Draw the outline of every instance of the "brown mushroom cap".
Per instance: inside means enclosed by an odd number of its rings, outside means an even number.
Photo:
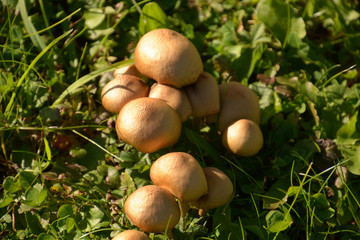
[[[226,204],[231,200],[233,192],[233,185],[231,181],[227,175],[219,169],[214,167],[207,167],[203,169],[207,181],[208,187],[208,193],[193,203],[197,207],[200,209],[209,209],[216,208],[222,206]]]
[[[253,121],[258,124],[260,123],[260,110],[259,101],[257,95],[249,88],[239,82],[230,82],[219,85],[220,98],[221,104],[221,109],[219,115],[219,120],[218,127],[221,132],[225,131],[228,126],[234,122],[240,119],[249,119]]]
[[[115,78],[119,75],[130,75],[138,77],[142,79],[146,77],[144,76],[136,69],[135,64],[131,64],[133,65],[130,65],[116,69],[113,73],[114,78]]]
[[[149,236],[142,232],[135,230],[126,230],[116,235],[112,240],[151,240],[151,238]]]
[[[201,167],[197,160],[191,155],[187,153],[181,152],[173,152],[164,155],[157,159],[153,164],[150,169],[150,177],[154,184],[164,188],[171,192],[175,197],[182,201],[187,202],[194,201],[202,196],[207,193],[207,185],[205,176]]]
[[[179,221],[180,217],[180,212],[178,204],[172,194],[168,191],[158,186],[154,185],[148,185],[138,189],[134,192],[126,199],[124,207],[125,208],[125,212],[130,221],[140,229],[146,232],[155,232],[153,233],[165,232],[165,230],[171,231],[175,227]]]
[[[190,102],[184,90],[167,85],[160,84],[156,83],[154,83],[150,89],[148,97],[160,99],[164,101],[177,111],[179,115],[182,122],[186,121],[190,116],[192,112],[192,110]]]
[[[135,76],[127,75],[116,75],[118,76],[106,84],[102,90],[101,97],[103,106],[107,111],[118,114],[123,106],[129,101],[137,98],[144,97],[148,95],[149,89],[148,85],[139,78]]]
[[[263,145],[263,136],[261,130],[258,125],[254,122],[250,120],[246,119],[240,119],[234,123],[229,126],[223,134],[222,138],[222,142],[225,147],[235,154],[240,156],[247,157],[252,156],[259,152]]]
[[[195,82],[200,74],[203,70],[203,64],[199,54],[193,43],[179,33],[169,29],[156,29],[145,34],[139,41],[135,50],[134,57],[135,65],[139,72],[148,77],[153,79],[159,83],[174,86],[180,88],[183,86],[191,84]]]
[[[193,116],[198,117],[203,117],[213,115],[218,113],[220,109],[220,104],[219,91],[218,84],[216,80],[211,74],[207,72],[202,72],[195,83],[186,87],[186,93],[191,103]]]
[[[130,101],[121,109],[116,122],[116,130],[120,139],[136,148],[140,151],[146,153],[151,153],[164,148],[171,146],[177,142],[180,136],[182,124],[179,116],[176,111],[163,101],[158,99],[143,97]]]

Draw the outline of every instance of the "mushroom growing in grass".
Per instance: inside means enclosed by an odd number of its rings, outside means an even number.
[[[151,240],[151,238],[147,235],[144,233],[137,230],[126,230],[116,235],[112,240]]]
[[[126,215],[130,221],[140,229],[146,232],[150,232],[157,233],[166,232],[167,235],[171,236],[172,229],[178,224],[180,217],[180,213],[178,205],[175,199],[171,193],[165,189],[155,185],[147,185],[136,190],[126,199],[124,207]]]
[[[162,100],[146,97],[142,97],[128,102],[121,110],[117,118],[116,125],[116,131],[120,139],[136,148],[138,150],[144,153],[151,153],[159,150],[163,148],[169,147],[176,143],[180,137],[182,124],[179,116],[177,112]]]
[[[135,76],[127,75],[116,75],[118,76],[106,84],[102,90],[101,96],[102,104],[107,111],[118,114],[124,105],[131,100],[142,97],[146,97],[148,95],[149,89],[148,85],[139,78]]]
[[[217,168],[213,167],[207,167],[203,169],[207,181],[208,187],[208,193],[200,198],[196,201],[191,204],[199,209],[199,215],[202,216],[208,211],[206,210],[219,207],[226,205],[231,199],[233,194],[233,184],[229,178],[224,172]]]
[[[199,118],[204,117],[216,114],[219,112],[220,108],[219,90],[217,81],[211,74],[207,72],[202,72],[195,83],[186,87],[185,90],[188,97],[191,103],[192,109],[192,116]]]
[[[251,89],[244,85],[239,82],[230,82],[226,83],[219,84],[220,101],[221,105],[221,109],[219,113],[218,129],[222,132],[231,124],[236,121],[240,119],[249,119],[253,121],[257,124],[261,123],[260,122],[260,108],[259,101],[257,96]]]
[[[164,101],[177,111],[179,115],[182,122],[186,121],[190,116],[192,114],[192,110],[190,102],[186,94],[184,89],[181,89],[166,85],[155,83],[151,86],[148,97],[160,99]]]
[[[157,159],[150,168],[150,177],[154,184],[168,190],[170,192],[178,199],[182,217],[186,216],[186,207],[187,203],[194,201],[207,193],[208,187],[204,173],[198,161],[190,154],[183,152],[172,152],[164,155]]]
[[[135,65],[139,72],[148,77],[153,79],[159,83],[173,86],[179,88],[194,83],[203,70],[203,64],[199,53],[194,45],[186,38],[178,32],[168,29],[157,29],[149,32],[142,36],[135,49],[134,58]]]
[[[263,145],[263,136],[260,127],[254,122],[250,120],[246,119],[240,119],[234,123],[229,126],[224,132],[222,137],[222,141],[223,145],[233,153],[243,157],[247,157],[252,156],[259,152]]]

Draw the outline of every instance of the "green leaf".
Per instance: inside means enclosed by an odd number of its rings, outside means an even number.
[[[4,195],[2,199],[0,199],[0,208],[2,208],[6,207],[11,204],[13,200],[13,196],[11,195]]]
[[[257,15],[258,19],[264,23],[270,30],[279,41],[285,46],[287,41],[290,30],[291,23],[290,14],[290,7],[288,3],[284,1],[280,0],[261,0],[257,7]]]
[[[139,31],[141,35],[143,35],[149,31],[161,28],[166,28],[167,26],[167,17],[166,15],[159,5],[155,2],[151,2],[144,5],[144,6],[141,11],[143,13],[140,15],[139,26]]]
[[[360,138],[360,130],[357,128],[358,112],[354,112],[356,113],[350,118],[349,122],[346,123],[338,130],[337,135],[336,144],[339,145],[354,145]]]
[[[35,183],[36,179],[37,176],[33,173],[28,171],[21,171],[19,176],[20,182],[21,187],[26,190],[29,188]]]
[[[46,233],[42,233],[38,236],[37,240],[55,240],[57,239],[53,236]]]
[[[90,29],[94,29],[98,26],[104,21],[106,16],[102,10],[98,8],[93,8],[84,12],[85,25]]]
[[[3,183],[3,187],[6,192],[10,193],[14,193],[20,190],[20,184],[19,180],[12,176],[8,176],[4,181]]]
[[[57,214],[59,218],[69,217],[73,217],[74,215],[73,209],[71,205],[69,204],[65,204],[63,205],[58,209],[58,213]]]
[[[33,234],[38,235],[43,232],[44,232],[44,230],[39,220],[39,218],[38,214],[34,213],[34,214],[28,211],[28,212],[25,213],[25,217],[27,224],[28,227]]]
[[[126,189],[126,195],[128,196],[133,192],[136,190],[135,184],[133,180],[129,174],[129,173],[125,171],[126,172],[122,172],[120,177],[121,181],[121,188]]]
[[[272,210],[266,215],[265,219],[267,223],[267,227],[268,231],[275,233],[283,231],[287,229],[292,223],[293,222],[290,214],[287,214],[287,216],[282,212],[278,210]]]
[[[348,170],[352,173],[356,175],[360,175],[360,146],[355,146],[357,147],[348,147],[350,148],[345,147],[341,147],[342,154],[343,154],[346,160],[348,160],[346,163]]]

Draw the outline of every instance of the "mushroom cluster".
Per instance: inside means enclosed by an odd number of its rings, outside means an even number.
[[[164,155],[157,159],[152,165],[150,169],[150,177],[154,185],[148,185],[141,187],[135,191],[126,199],[124,209],[129,220],[140,229],[146,232],[152,232],[156,233],[165,232],[171,239],[172,235],[172,230],[179,222],[180,216],[184,218],[191,207],[198,209],[199,215],[203,216],[208,209],[216,208],[225,205],[231,200],[233,193],[233,184],[227,175],[219,169],[214,167],[210,167],[202,168],[196,159],[190,154],[183,152],[172,152]]]
[[[238,82],[232,81],[218,85],[217,80],[209,73],[205,71],[200,55],[195,46],[186,38],[178,32],[168,29],[156,29],[147,33],[139,40],[134,53],[134,64],[114,71],[114,79],[107,83],[102,91],[101,97],[103,106],[107,111],[117,114],[116,131],[120,140],[129,144],[144,153],[151,153],[174,145],[178,140],[181,134],[182,123],[186,121],[192,116],[194,120],[209,119],[216,119],[219,131],[222,135],[222,140],[224,147],[233,153],[245,157],[255,155],[263,146],[263,137],[259,126],[260,120],[260,109],[257,95],[248,87]]]

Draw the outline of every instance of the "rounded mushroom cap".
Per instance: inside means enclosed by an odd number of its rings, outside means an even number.
[[[112,240],[151,240],[151,238],[149,236],[142,232],[135,230],[126,230],[116,235]]]
[[[116,69],[113,73],[114,78],[115,78],[119,75],[130,75],[138,77],[142,79],[144,76],[136,69],[135,64],[132,64],[130,65]]]
[[[152,185],[148,185],[138,189],[134,192],[126,199],[124,207],[125,208],[125,212],[130,221],[140,229],[146,232],[155,232],[153,233],[163,232],[168,229],[170,231],[176,226],[179,221],[180,217],[180,212],[178,204],[172,194],[168,191],[158,186]]]
[[[179,33],[169,29],[156,29],[145,34],[139,41],[135,50],[134,57],[135,65],[139,72],[148,77],[153,79],[159,83],[174,86],[179,88],[183,86],[191,84],[195,82],[200,74],[203,70],[203,64],[199,53],[192,42]]]
[[[138,98],[147,96],[149,91],[148,85],[139,78],[135,76],[127,75],[116,75],[118,76],[106,84],[102,90],[101,97],[103,106],[107,111],[118,114],[124,105],[131,100]]]
[[[150,89],[148,97],[160,99],[164,101],[169,105],[176,110],[179,115],[182,122],[186,121],[190,116],[192,112],[192,110],[190,102],[186,94],[184,89],[181,89],[166,85],[155,83],[154,83]]]
[[[120,139],[127,143],[128,143],[143,153],[151,153],[164,148],[171,146],[177,142],[180,136],[182,124],[179,116],[176,111],[163,101],[158,99],[143,97],[130,101],[123,107],[118,116],[116,123],[116,131]]]
[[[220,109],[220,104],[219,91],[218,84],[216,80],[211,74],[207,72],[202,72],[195,83],[186,87],[186,93],[191,103],[193,116],[198,117],[203,117],[213,115],[218,113]]]
[[[187,202],[194,201],[202,196],[207,193],[207,188],[208,188],[205,176],[200,165],[196,159],[191,155],[187,153],[181,152],[173,152],[164,155],[157,159],[153,164],[150,169],[150,177],[154,184],[158,186],[162,187],[172,193],[174,196],[182,201]]]
[[[234,123],[229,126],[223,134],[222,138],[222,142],[225,147],[235,154],[240,156],[247,157],[252,156],[259,152],[263,145],[263,136],[260,127],[254,122],[250,120],[246,119],[240,119]]]
[[[221,109],[219,115],[219,122],[218,129],[222,132],[231,124],[236,121],[240,119],[249,119],[253,121],[258,124],[260,123],[260,107],[258,98],[256,94],[249,88],[239,82],[230,82],[219,85],[219,89],[221,102]]]
[[[217,168],[213,167],[207,167],[203,169],[207,181],[208,187],[208,193],[193,203],[193,204],[200,209],[207,209],[216,208],[224,205],[230,201],[232,197],[233,191],[233,184],[229,178],[224,172]]]

